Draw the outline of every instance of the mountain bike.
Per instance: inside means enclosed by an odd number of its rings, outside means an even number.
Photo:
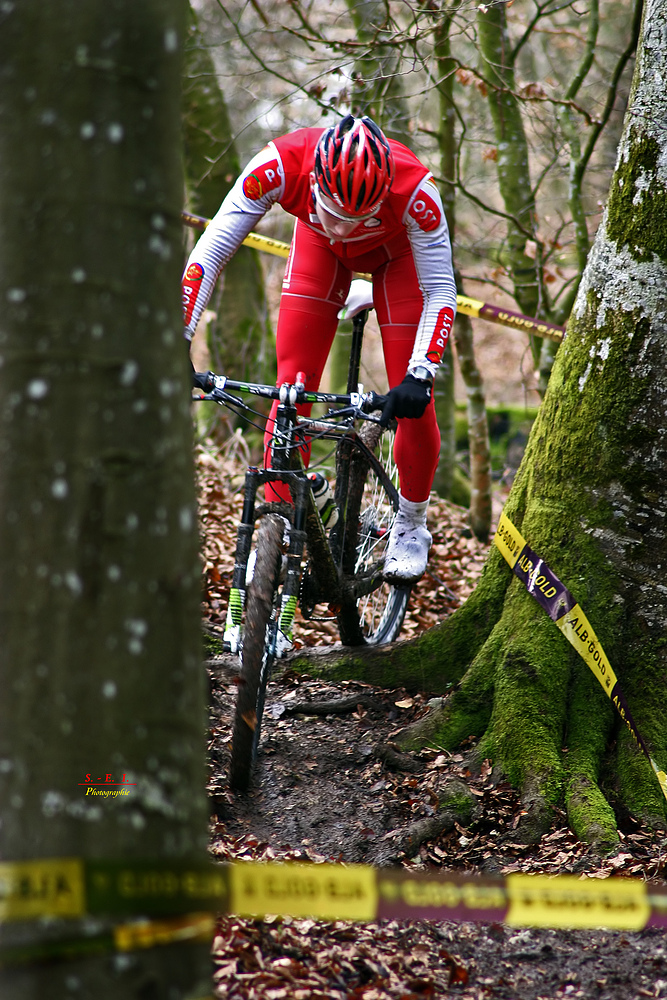
[[[394,428],[382,429],[378,413],[387,397],[364,391],[358,382],[365,313],[355,316],[346,395],[306,391],[302,372],[293,383],[275,386],[235,381],[213,373],[194,373],[193,382],[203,392],[194,399],[215,402],[251,419],[258,415],[235,392],[279,401],[272,437],[270,469],[251,467],[246,470],[242,513],[237,532],[236,554],[225,629],[225,648],[240,655],[242,664],[234,715],[230,776],[230,786],[239,791],[247,790],[258,749],[266,689],[274,661],[290,652],[297,604],[304,619],[313,617],[317,605],[326,604],[336,619],[342,644],[352,646],[385,644],[395,639],[401,629],[412,587],[390,585],[383,577],[383,554],[398,507],[398,475],[393,459]],[[335,440],[335,484],[333,496],[337,518],[327,530],[300,455],[305,444],[316,439]],[[258,500],[258,489],[272,483],[286,483],[292,502]],[[324,404],[329,409],[321,416],[305,417],[297,415],[296,403]]]

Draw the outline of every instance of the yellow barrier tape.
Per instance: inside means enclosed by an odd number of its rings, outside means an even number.
[[[114,929],[113,935],[115,948],[120,951],[129,951],[185,941],[207,941],[212,939],[215,929],[216,917],[208,913],[186,915],[181,918],[160,921],[140,920],[118,925]]]
[[[500,518],[494,541],[497,547],[513,570],[520,555],[526,544],[525,539],[503,512]]]
[[[295,864],[249,864],[243,862],[232,864],[230,870],[230,911],[242,915],[289,914],[296,917],[308,917],[326,920],[339,919],[357,921],[369,921],[376,918],[378,897],[374,868],[358,865],[342,866]]]
[[[457,310],[466,315],[477,318],[483,318],[501,325],[520,329],[531,334],[560,341],[564,333],[564,328],[560,326],[497,307],[469,297],[457,295]],[[243,241],[243,245],[285,258],[289,256],[290,244],[254,232],[250,232]],[[204,229],[210,224],[210,219],[183,211],[181,215],[182,221],[193,228]],[[356,271],[354,276],[370,280],[372,275]]]
[[[457,296],[457,310],[466,315],[476,318],[480,316],[480,310],[484,307],[484,302],[465,296]]]
[[[606,928],[615,929],[640,930],[645,926],[652,912],[645,883],[637,880],[615,879],[605,880],[589,879],[583,880],[573,876],[561,876],[555,877],[514,874],[506,878],[509,904],[506,920],[508,925],[579,929]]]
[[[263,236],[252,231],[243,241],[243,245],[262,250],[281,257],[287,258],[289,254],[289,244]]]
[[[659,782],[663,794],[667,800],[667,775],[657,766],[640,734],[614,671],[587,617],[570,592],[546,564],[529,546],[519,531],[504,513],[500,517],[494,543],[512,569],[583,659],[599,682],[638,745],[647,758]]]
[[[570,611],[555,622],[557,626],[587,664],[609,697],[611,696],[614,686],[617,682],[617,678],[601,645],[593,629],[578,603]]]
[[[74,858],[33,860],[0,863],[0,921],[28,920],[44,916],[71,918],[81,916],[86,912],[85,897],[84,870],[81,860]]]

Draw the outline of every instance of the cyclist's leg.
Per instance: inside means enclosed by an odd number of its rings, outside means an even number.
[[[433,399],[420,419],[399,419],[394,451],[400,481],[399,510],[393,525],[385,552],[384,573],[386,579],[396,584],[415,582],[425,572],[431,539],[426,523],[428,500],[439,458],[440,435]],[[412,352],[415,336],[422,310],[423,300],[417,279],[411,252],[392,259],[375,274],[374,298],[382,333],[384,355],[390,388],[399,384],[405,375]]]
[[[389,261],[374,274],[374,299],[381,330],[386,369],[390,388],[396,385],[404,378],[411,355],[423,305],[423,297],[418,283],[411,252]],[[399,419],[394,450],[395,459],[399,470],[401,494],[410,501],[419,502],[427,500],[431,489],[440,454],[440,436],[433,400],[420,419]]]
[[[277,366],[277,384],[294,381],[298,371],[306,372],[305,386],[310,390],[318,389],[337,326],[337,314],[346,299],[352,274],[331,252],[328,242],[297,220],[286,269],[279,313],[276,338]],[[270,466],[270,446],[278,403],[274,402],[267,424],[264,441],[266,467]],[[289,489],[279,484],[265,489],[267,500],[281,499],[290,500]],[[298,405],[297,410],[304,415],[310,415],[311,405]],[[310,448],[306,445],[303,450],[304,465],[308,464]]]

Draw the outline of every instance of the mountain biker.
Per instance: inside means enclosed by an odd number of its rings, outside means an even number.
[[[390,390],[381,418],[385,426],[395,416],[398,423],[394,452],[400,478],[400,504],[385,554],[384,577],[398,584],[416,581],[425,571],[431,539],[425,522],[429,496],[439,457],[440,440],[431,389],[454,320],[456,296],[448,231],[441,200],[430,172],[406,146],[384,136],[372,119],[347,116],[332,128],[304,128],[273,140],[246,166],[192,252],[182,281],[186,336],[190,339],[221,271],[263,215],[276,203],[297,218],[283,283],[276,338],[278,384],[294,381],[298,370],[306,373],[306,389],[317,390],[339,319],[374,304],[378,318]],[[273,403],[264,443],[268,450],[278,403]],[[372,283],[356,280],[350,285],[354,271],[372,274]],[[303,404],[299,411],[308,415],[311,408]],[[278,483],[273,496],[282,497]]]

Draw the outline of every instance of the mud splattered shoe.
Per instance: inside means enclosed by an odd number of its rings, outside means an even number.
[[[399,495],[399,511],[392,527],[385,554],[383,576],[389,582],[398,585],[405,585],[416,582],[425,573],[432,537],[426,526],[426,510],[429,502],[414,503]]]

